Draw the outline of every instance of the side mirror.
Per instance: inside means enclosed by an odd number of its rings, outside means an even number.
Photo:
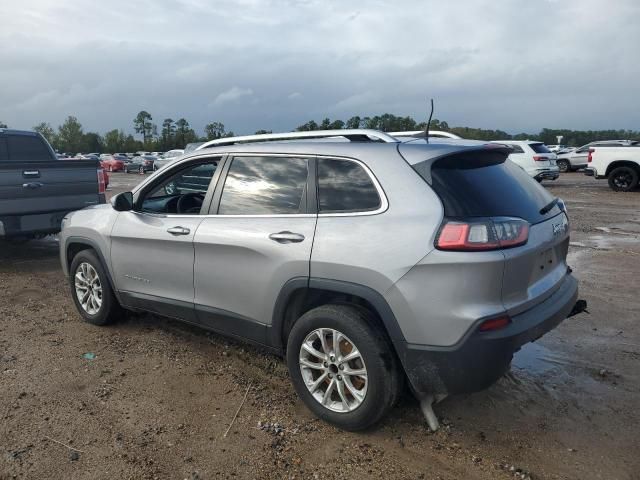
[[[116,195],[111,199],[111,203],[113,207],[116,211],[129,211],[133,209],[133,196],[132,192],[123,192]]]

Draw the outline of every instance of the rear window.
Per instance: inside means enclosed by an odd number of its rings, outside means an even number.
[[[537,153],[551,153],[551,152],[544,143],[533,143],[529,146]]]
[[[504,155],[493,152],[472,152],[447,157],[434,163],[430,170],[432,182],[432,187],[443,203],[445,214],[449,218],[472,217],[505,216],[521,218],[535,224],[557,215],[560,211],[557,206],[545,215],[539,213],[541,209],[552,201],[553,197],[521,168],[510,160],[504,161]],[[428,161],[413,165],[414,169],[424,178],[429,178],[426,169],[430,166]]]
[[[53,160],[50,150],[44,141],[39,136],[21,135],[9,135],[6,137],[9,159],[16,161],[26,161],[30,162],[49,161]]]

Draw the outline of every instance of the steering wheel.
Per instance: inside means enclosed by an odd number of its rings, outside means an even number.
[[[177,213],[199,213],[203,203],[204,199],[204,195],[201,193],[192,192],[194,193],[187,193],[180,196],[177,202],[176,207]]]

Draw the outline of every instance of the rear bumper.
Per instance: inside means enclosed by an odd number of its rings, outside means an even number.
[[[596,177],[597,175],[596,170],[593,168],[588,168],[585,168],[584,173],[586,176],[592,176]]]
[[[535,340],[554,328],[570,314],[576,304],[578,293],[578,282],[568,273],[558,290],[545,301],[529,310],[513,317],[510,325],[500,330],[489,332],[479,332],[476,324],[462,340],[452,347],[439,347],[411,344],[404,342],[396,347],[407,376],[414,390],[419,394],[446,394],[469,393],[485,389],[491,385],[508,370],[513,355],[524,344]]]
[[[0,237],[13,237],[39,235],[43,235],[60,232],[63,217],[69,212],[65,211],[58,211],[41,214],[27,215],[4,216],[0,217]]]
[[[537,180],[556,180],[559,176],[559,171],[554,171],[548,170],[550,171],[543,171],[537,174],[533,177]]]
[[[67,214],[75,210],[63,210],[51,212],[32,214],[0,216],[0,238],[18,237],[43,235],[52,234],[60,232],[62,220]],[[102,204],[106,203],[106,199],[105,194],[98,194],[98,203]]]

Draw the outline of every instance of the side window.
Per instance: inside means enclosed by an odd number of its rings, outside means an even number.
[[[138,204],[143,212],[154,213],[192,214],[199,214],[206,194],[218,164],[218,159],[188,166],[177,171],[166,172],[165,176],[138,200]]]
[[[510,145],[513,150],[512,154],[513,153],[524,153],[524,150],[518,145]]]
[[[225,182],[221,197],[218,215],[247,215],[292,214],[305,213],[306,207],[306,189],[308,174],[308,160],[304,158],[254,156],[250,157],[233,157]]]
[[[319,213],[363,212],[375,210],[381,206],[381,200],[371,178],[361,165],[354,161],[334,159],[319,158],[317,163],[318,167],[318,191]]]

